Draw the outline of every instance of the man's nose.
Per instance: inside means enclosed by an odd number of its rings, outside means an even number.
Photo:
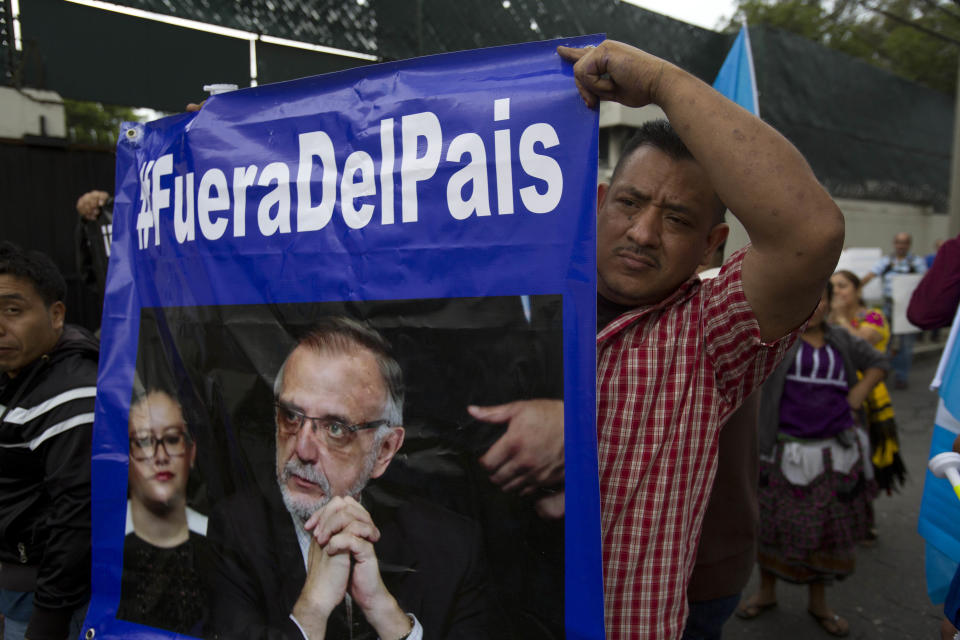
[[[661,239],[662,223],[660,213],[658,209],[649,205],[634,215],[627,230],[627,238],[632,242],[640,246],[649,247],[659,247]]]
[[[319,444],[316,436],[313,431],[313,426],[311,420],[306,420],[297,433],[296,438],[296,453],[299,459],[304,462],[314,462],[318,459],[319,453]]]

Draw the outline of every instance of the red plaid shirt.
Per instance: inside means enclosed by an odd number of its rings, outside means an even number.
[[[743,292],[741,274],[744,249],[731,257],[717,278],[703,282],[693,277],[663,302],[622,314],[597,335],[598,393],[598,435],[607,639],[675,639],[681,636],[687,612],[686,587],[694,565],[701,524],[715,474],[719,425],[777,365],[799,332],[767,345],[760,341],[758,324]]]

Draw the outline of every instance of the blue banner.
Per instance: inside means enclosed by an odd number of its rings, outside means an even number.
[[[86,623],[99,638],[202,637],[298,638],[324,628],[325,637],[375,637],[408,622],[425,637],[604,638],[595,426],[595,217],[598,137],[597,112],[586,109],[556,48],[600,43],[592,36],[419,58],[212,96],[201,111],[123,127],[118,148],[113,245],[105,300],[93,456],[93,595]],[[386,601],[407,617],[383,615]]]

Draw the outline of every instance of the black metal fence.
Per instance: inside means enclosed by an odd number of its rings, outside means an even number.
[[[28,144],[20,141],[0,140],[0,239],[12,241],[23,247],[43,251],[55,261],[68,281],[67,321],[95,329],[99,327],[101,311],[97,294],[79,284],[76,265],[75,232],[77,223],[76,200],[82,193],[96,188],[113,192],[115,160],[113,150],[106,148]]]

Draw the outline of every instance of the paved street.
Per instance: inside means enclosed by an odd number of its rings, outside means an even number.
[[[939,638],[938,629],[943,609],[930,603],[925,589],[923,540],[916,532],[918,514],[937,398],[928,388],[939,358],[939,351],[928,351],[915,357],[908,391],[891,391],[900,433],[902,451],[909,474],[907,485],[901,492],[890,497],[883,495],[875,502],[879,534],[878,544],[870,549],[857,547],[857,571],[848,579],[828,588],[828,598],[836,612],[848,619],[851,627],[849,639],[932,640]],[[748,622],[733,617],[724,628],[724,640],[736,640],[741,638],[782,640],[830,638],[806,612],[806,587],[778,583],[778,607]],[[756,571],[744,594],[753,593],[757,579]]]

